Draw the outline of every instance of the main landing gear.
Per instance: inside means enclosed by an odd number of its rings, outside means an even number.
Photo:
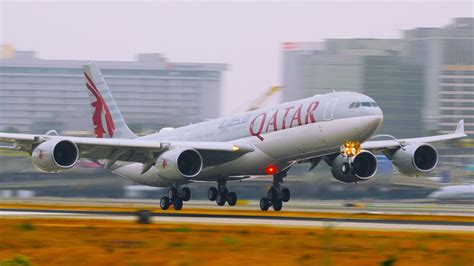
[[[181,210],[183,206],[183,202],[185,201],[189,201],[191,197],[191,192],[189,188],[187,187],[172,186],[168,191],[168,195],[167,196],[163,196],[160,201],[160,207],[163,211],[168,209],[170,205],[173,205],[174,209],[177,210]]]
[[[224,206],[226,202],[227,202],[229,206],[235,206],[237,202],[237,196],[235,192],[228,192],[228,190],[226,186],[226,181],[224,180],[219,180],[218,182],[218,186],[217,188],[213,187],[210,187],[208,191],[208,199],[211,201],[216,201],[217,205],[220,206]]]
[[[283,206],[283,202],[288,202],[290,199],[290,192],[288,188],[281,188],[279,184],[283,182],[283,178],[287,176],[286,170],[285,172],[278,173],[273,176],[273,182],[272,186],[267,193],[267,197],[262,197],[260,201],[260,208],[262,211],[266,211],[272,206],[275,211],[280,211]]]

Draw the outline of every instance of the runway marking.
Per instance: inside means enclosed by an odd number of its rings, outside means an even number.
[[[291,227],[319,227],[342,228],[349,228],[389,230],[445,231],[474,232],[474,222],[421,221],[391,220],[363,219],[341,219],[298,217],[268,216],[217,215],[201,214],[158,213],[152,213],[152,221],[156,222],[175,223],[188,223],[205,224],[228,225],[255,225],[268,226]],[[131,212],[112,212],[90,211],[70,211],[48,210],[0,210],[0,217],[29,218],[52,218],[108,220],[136,220],[135,213]]]
[[[359,222],[331,221],[311,221],[289,220],[252,219],[218,218],[204,218],[182,217],[153,217],[153,221],[166,222],[178,222],[202,224],[213,224],[230,225],[234,224],[243,225],[262,225],[269,226],[292,227],[341,228],[375,229],[389,230],[397,230],[436,231],[461,231],[474,232],[474,226],[446,225],[407,224],[383,223],[357,221]]]

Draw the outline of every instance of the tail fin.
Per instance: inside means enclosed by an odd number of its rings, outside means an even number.
[[[94,126],[94,130],[97,138],[126,138],[130,139],[138,137],[129,128],[125,122],[109,89],[99,69],[95,63],[92,63],[83,67],[86,86],[88,90],[89,97],[92,108],[92,121]]]

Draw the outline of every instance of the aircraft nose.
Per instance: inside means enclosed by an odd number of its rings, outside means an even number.
[[[376,124],[378,129],[382,124],[383,122],[383,112],[381,108],[377,105],[376,107],[372,108],[369,109],[370,115],[373,115],[375,117],[374,120],[374,124]]]
[[[373,124],[375,128],[379,128],[382,125],[383,121],[383,113],[380,107],[375,107],[367,110],[369,116],[372,116],[373,118],[371,122],[372,126]]]
[[[381,108],[379,107],[375,107],[377,108],[374,108],[375,113],[383,117],[383,112]]]
[[[379,130],[383,122],[383,117],[384,116],[379,113],[377,114],[371,113],[366,115],[364,119],[365,123],[361,123],[361,133],[360,138],[365,139],[371,136]]]
[[[366,130],[371,131],[369,132],[374,133],[378,131],[382,125],[383,121],[383,115],[373,115],[372,117],[371,115],[367,128],[366,126]]]
[[[383,113],[381,109],[379,108],[375,108],[377,109],[376,114],[376,121],[380,126],[383,122]]]

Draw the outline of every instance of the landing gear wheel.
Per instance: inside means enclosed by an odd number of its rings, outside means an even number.
[[[237,197],[236,193],[232,192],[230,192],[227,196],[227,201],[230,207],[231,206],[235,206],[237,202]]]
[[[165,196],[163,196],[160,200],[160,208],[163,210],[167,210],[169,208],[170,202],[169,197]]]
[[[279,211],[281,210],[283,205],[282,201],[278,198],[277,198],[273,200],[272,201],[272,206],[275,211]]]
[[[222,192],[226,195],[230,194],[229,193],[227,188],[223,188]]]
[[[342,173],[347,174],[349,174],[351,170],[351,167],[349,163],[348,162],[344,162],[341,167],[341,169]]]
[[[217,199],[218,191],[215,187],[210,187],[208,191],[208,199],[211,201],[215,201]]]
[[[287,188],[283,188],[281,191],[281,198],[283,202],[288,202],[290,199],[290,190]]]
[[[226,194],[225,194],[221,192],[219,193],[218,194],[216,200],[217,205],[220,206],[224,206],[226,201]]]
[[[173,201],[178,197],[178,191],[176,187],[171,187],[168,191],[168,198]]]
[[[269,189],[267,195],[268,198],[271,202],[274,199],[278,198],[278,193],[276,189],[272,187],[272,188]]]
[[[173,206],[175,210],[181,210],[183,206],[183,200],[180,198],[176,198],[173,203]]]
[[[191,197],[191,191],[188,187],[184,187],[183,189],[182,187],[182,195],[183,193],[182,197],[183,201],[189,201]]]
[[[260,204],[260,208],[262,211],[266,211],[268,210],[270,206],[270,202],[268,198],[264,197],[262,199],[261,197]]]

